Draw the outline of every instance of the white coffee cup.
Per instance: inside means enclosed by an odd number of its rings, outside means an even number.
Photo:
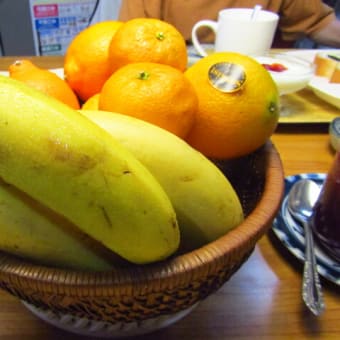
[[[250,8],[232,8],[221,10],[218,14],[218,21],[208,20],[201,20],[194,25],[192,31],[192,42],[194,47],[201,56],[206,56],[207,54],[197,38],[197,32],[200,27],[207,27],[214,31],[215,35],[215,52],[228,51],[238,52],[243,54],[255,56],[265,55],[271,47],[279,19],[279,16],[275,13],[259,9],[254,16],[254,9]]]

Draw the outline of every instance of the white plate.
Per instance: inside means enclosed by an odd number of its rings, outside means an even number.
[[[324,77],[320,77],[314,76],[316,77],[313,77],[308,86],[312,89],[316,96],[340,109],[340,84],[337,84],[329,83],[328,79]]]
[[[50,69],[48,70],[54,73],[60,77],[60,78],[64,79],[64,72],[63,68],[53,68],[55,69]],[[7,71],[0,71],[0,75],[7,76],[9,76],[9,72]]]
[[[338,108],[340,108],[340,84],[333,84],[329,83],[328,79],[324,77],[314,76],[309,83],[308,86],[314,93],[317,96],[321,99]],[[323,52],[321,53],[340,55],[340,49],[325,49],[320,50],[312,50],[290,51],[285,53],[289,54],[294,55],[304,59],[312,63],[316,54],[316,53]]]
[[[313,62],[314,60],[315,55],[320,52],[322,53],[329,54],[340,54],[340,49],[300,49],[302,50],[298,50],[288,51],[284,52],[284,53],[296,56],[300,58],[304,59],[309,62]]]

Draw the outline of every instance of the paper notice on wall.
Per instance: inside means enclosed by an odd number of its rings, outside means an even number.
[[[103,3],[95,0],[59,0],[53,1],[49,0],[30,0],[30,4],[32,23],[37,54],[42,55],[63,55],[73,37],[92,23],[96,21],[100,21],[100,11],[103,11]],[[111,0],[111,4],[115,4],[119,6],[118,2]],[[113,17],[117,13],[111,13]]]

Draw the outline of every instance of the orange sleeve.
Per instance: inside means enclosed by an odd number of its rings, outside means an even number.
[[[192,27],[198,21],[204,19],[209,19],[216,20],[220,9],[236,7],[249,8],[254,7],[254,1],[248,0],[178,0],[122,0],[120,15],[120,20],[125,21],[137,17],[147,17],[158,18],[168,22],[176,27],[182,34],[186,41],[190,41]],[[335,19],[335,15],[333,9],[324,4],[321,0],[257,0],[255,3],[261,5],[263,9],[280,14],[279,28],[285,40],[295,40],[301,37],[318,31]],[[214,38],[212,32],[203,28],[199,38],[203,42],[213,42]]]
[[[229,0],[149,0],[122,0],[119,19],[123,21],[138,17],[148,17],[161,19],[173,25],[181,32],[187,42],[191,39],[191,31],[194,24],[198,21],[204,19],[208,19],[217,20],[218,12],[222,9],[232,7],[254,7],[254,1],[250,0],[243,0],[239,1]],[[214,37],[211,31],[205,30],[203,27],[201,37],[202,41],[213,41]],[[266,4],[267,0],[260,0],[260,3],[265,2]]]
[[[163,0],[122,0],[121,5],[119,16],[119,20],[124,21],[134,18],[142,17],[146,17],[164,19],[162,14]]]
[[[282,5],[280,11],[280,19],[279,26],[284,40],[295,40],[301,37],[311,34],[320,30],[324,27],[328,25],[331,21],[335,20],[335,15],[333,9],[328,6],[321,1],[313,0],[305,1],[288,0],[282,1]]]

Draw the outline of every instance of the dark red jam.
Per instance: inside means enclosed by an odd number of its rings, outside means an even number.
[[[329,255],[340,263],[340,151],[336,155],[333,165],[328,174],[317,202],[315,205],[312,220],[312,225],[313,231],[316,237],[316,241],[325,251]]]
[[[270,71],[277,72],[282,72],[288,69],[287,68],[287,67],[279,63],[273,63],[271,64],[262,64],[264,67],[265,68]]]

